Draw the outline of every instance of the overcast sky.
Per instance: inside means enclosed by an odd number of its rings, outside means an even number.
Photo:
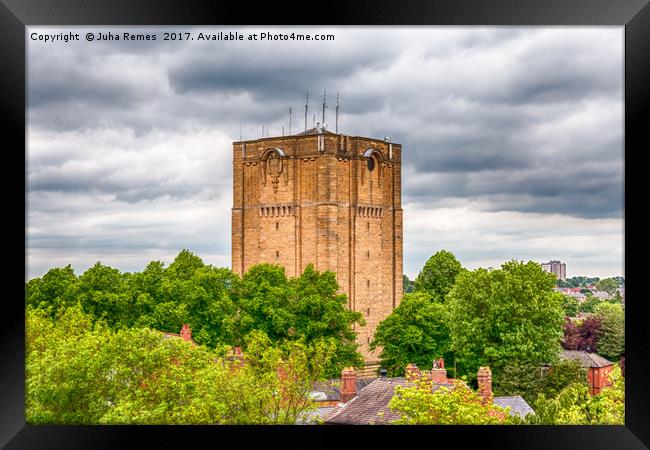
[[[48,269],[72,264],[78,275],[98,261],[126,271],[141,271],[152,259],[169,263],[181,249],[188,248],[210,264],[230,267],[232,187],[232,142],[240,138],[259,139],[263,124],[272,136],[288,130],[288,107],[294,107],[293,133],[304,130],[305,91],[310,93],[310,114],[320,112],[324,87],[329,94],[326,121],[333,125],[336,91],[340,92],[339,132],[377,138],[388,136],[403,146],[404,272],[413,279],[429,256],[441,249],[451,250],[466,268],[497,267],[509,259],[544,262],[555,258],[567,263],[567,276],[587,275],[603,277],[624,275],[623,27],[455,27],[241,28],[29,27],[28,32],[28,108],[26,278],[43,275]],[[209,32],[335,34],[335,41],[163,41],[164,31]],[[156,41],[85,41],[87,33],[156,33]],[[79,32],[80,42],[31,40],[31,33],[53,34]]]

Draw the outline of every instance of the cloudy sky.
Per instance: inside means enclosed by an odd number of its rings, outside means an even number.
[[[587,275],[604,277],[624,274],[623,27],[452,27],[242,28],[29,27],[28,33],[28,94],[26,278],[40,276],[51,268],[71,264],[78,275],[98,260],[124,271],[141,271],[150,260],[169,262],[185,247],[215,266],[230,266],[230,209],[232,205],[232,140],[260,138],[263,125],[272,136],[288,131],[288,107],[294,109],[293,132],[303,131],[305,91],[310,93],[310,114],[320,111],[323,89],[328,89],[328,123],[333,115],[336,91],[340,92],[339,132],[381,138],[388,136],[403,145],[404,272],[413,279],[429,256],[442,248],[453,252],[466,268],[497,266],[510,259],[544,262],[557,258],[567,263],[567,276]],[[334,34],[334,41],[196,41],[199,32],[213,34],[224,30],[245,34]],[[85,34],[103,32],[157,34],[156,41],[86,41]],[[79,33],[80,42],[31,40],[32,32],[39,36]],[[163,32],[190,32],[195,41],[163,41]]]

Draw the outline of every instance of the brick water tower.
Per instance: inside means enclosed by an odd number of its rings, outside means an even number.
[[[234,272],[242,275],[253,265],[265,262],[284,266],[288,276],[299,276],[310,262],[319,271],[335,271],[340,290],[348,296],[349,308],[363,314],[367,326],[356,326],[360,350],[368,364],[378,361],[378,351],[370,352],[368,347],[377,326],[399,304],[402,294],[402,243],[403,235],[401,197],[401,145],[384,140],[334,133],[317,124],[314,128],[292,135],[233,142],[232,263]]]

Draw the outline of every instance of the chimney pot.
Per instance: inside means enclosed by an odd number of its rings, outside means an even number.
[[[342,384],[340,392],[340,397],[342,402],[346,403],[351,400],[356,396],[356,373],[352,367],[348,367],[343,369],[341,377],[342,379]]]

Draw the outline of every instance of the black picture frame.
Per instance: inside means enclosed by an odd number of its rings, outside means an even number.
[[[391,2],[381,0],[286,6],[275,2],[259,3],[203,1],[54,0],[0,0],[1,118],[6,127],[4,152],[5,164],[5,204],[17,199],[4,220],[7,227],[24,237],[26,212],[25,175],[16,169],[25,165],[25,94],[25,27],[32,25],[224,25],[250,24],[361,25],[616,25],[625,27],[625,236],[632,245],[625,247],[626,306],[626,426],[500,427],[307,427],[101,426],[25,426],[24,403],[24,304],[20,299],[24,292],[24,274],[19,274],[18,265],[11,258],[5,273],[12,292],[4,298],[0,345],[3,354],[0,360],[1,394],[0,444],[10,449],[59,448],[131,448],[145,444],[145,448],[194,445],[204,439],[213,446],[231,447],[224,439],[236,439],[239,447],[248,441],[287,446],[339,446],[354,439],[368,446],[387,446],[386,437],[396,438],[399,445],[427,445],[464,446],[469,437],[482,447],[515,448],[555,448],[624,449],[647,448],[650,443],[650,399],[649,336],[638,268],[633,265],[642,250],[633,238],[634,217],[641,214],[642,209],[629,207],[640,194],[631,184],[643,168],[641,156],[648,147],[646,118],[650,108],[650,7],[647,0],[568,0],[524,1],[512,0],[415,1]],[[298,11],[298,16],[290,19],[286,10]],[[17,243],[20,239],[6,239]]]

